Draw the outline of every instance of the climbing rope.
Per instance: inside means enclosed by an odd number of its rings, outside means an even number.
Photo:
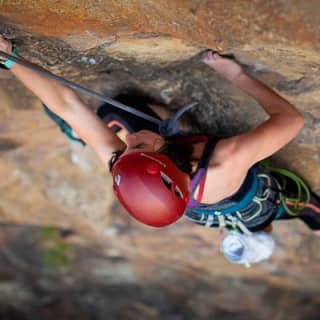
[[[294,216],[298,216],[301,211],[305,208],[308,207],[311,199],[311,193],[309,188],[303,180],[298,176],[292,172],[288,170],[281,168],[275,168],[267,161],[263,159],[260,163],[263,167],[267,168],[269,171],[277,173],[284,178],[282,188],[280,195],[280,202],[286,212],[290,215]],[[291,179],[295,184],[297,188],[297,193],[298,193],[296,197],[289,197],[281,192],[286,190],[287,182],[287,178]],[[288,205],[293,206],[294,210],[288,207]],[[302,200],[303,195],[305,195],[305,200]]]
[[[168,119],[164,120],[163,119],[159,125],[159,133],[163,136],[171,136],[176,135],[182,132],[178,120],[185,112],[189,110],[194,106],[198,104],[198,102],[192,102],[188,104],[179,109],[174,116]]]
[[[7,53],[0,51],[0,55],[10,61],[12,61],[25,67],[43,76],[63,84],[70,88],[82,93],[93,97],[104,102],[106,102],[118,108],[126,111],[142,118],[158,125],[160,133],[164,136],[169,136],[177,133],[181,131],[179,125],[177,121],[180,116],[189,109],[199,103],[193,102],[187,105],[182,108],[171,118],[164,120],[158,119],[136,109],[121,103],[115,100],[88,89],[63,78],[52,73],[40,67],[21,59],[16,56],[7,54]]]

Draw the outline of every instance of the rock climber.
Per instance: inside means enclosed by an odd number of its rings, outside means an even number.
[[[90,109],[75,91],[57,82],[48,79],[10,60],[2,60],[2,64],[8,69],[45,104],[47,112],[59,119],[76,134],[77,139],[90,146],[113,176],[113,186],[114,194],[132,217],[148,226],[161,227],[172,224],[184,215],[193,222],[208,227],[224,227],[240,234],[249,235],[266,230],[274,220],[299,218],[314,230],[320,230],[320,199],[299,176],[287,170],[274,167],[263,161],[285,146],[297,136],[304,124],[303,116],[296,107],[270,88],[244,71],[240,64],[211,50],[207,50],[200,56],[202,62],[257,101],[269,117],[253,130],[239,135],[227,138],[200,135],[190,136],[163,137],[156,129],[141,126],[127,134],[124,141],[103,121],[103,117],[109,115],[105,108],[100,110],[100,116]],[[0,35],[0,50],[10,55],[18,56],[17,51],[13,52],[12,43]],[[119,119],[130,122],[124,114]]]

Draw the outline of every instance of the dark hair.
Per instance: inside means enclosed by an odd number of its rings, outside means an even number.
[[[162,154],[166,156],[182,171],[191,176],[192,168],[191,161],[193,150],[193,145],[189,144],[183,144],[173,140],[170,140],[165,142],[165,143],[157,152]],[[109,161],[109,171],[111,172],[114,165],[121,155],[124,152],[119,150],[113,152],[111,157]]]
[[[112,172],[112,169],[114,165],[124,151],[122,150],[116,150],[118,151],[114,151],[113,150],[112,155],[108,163],[109,168],[109,172]]]
[[[165,155],[174,162],[177,167],[182,171],[190,175],[192,170],[191,162],[191,158],[193,151],[193,146],[190,144],[184,144],[177,142],[180,140],[166,140],[165,144],[160,148],[157,152],[161,153]],[[145,93],[134,90],[131,89],[114,97],[114,99],[122,103],[132,106],[137,109],[148,114],[160,119],[158,115],[149,107],[149,104],[156,104],[159,106],[165,106],[161,103],[160,103],[153,98],[145,94]],[[109,161],[109,170],[111,173],[112,168],[123,152],[119,150],[113,152],[111,157]],[[150,130],[155,132],[154,128],[146,123],[144,125],[144,129]],[[117,113],[124,112],[125,116],[126,114],[123,110],[117,110]],[[141,118],[140,121],[144,121]],[[137,123],[137,120],[134,122]]]
[[[188,174],[189,175],[191,175],[192,171],[192,163],[191,165],[192,156],[194,148],[192,144],[187,144],[179,143],[179,139],[178,141],[172,140],[166,140],[165,144],[156,152],[166,155],[181,171],[182,171]]]

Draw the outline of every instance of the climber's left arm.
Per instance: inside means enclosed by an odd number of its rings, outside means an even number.
[[[302,115],[296,107],[272,89],[254,77],[244,72],[242,66],[236,62],[211,51],[206,51],[203,55],[203,62],[209,66],[258,102],[263,109],[268,114],[269,118],[254,129],[246,133],[226,139],[217,146],[216,153],[220,147],[223,151],[223,162],[229,161],[232,166],[237,166],[238,170],[246,171],[250,167],[261,160],[270,156],[286,145],[296,137],[304,124],[304,120]]]

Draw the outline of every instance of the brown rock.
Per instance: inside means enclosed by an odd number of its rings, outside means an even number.
[[[156,230],[137,225],[114,201],[111,190],[111,180],[106,171],[96,160],[90,149],[72,146],[42,111],[40,102],[20,85],[9,72],[0,70],[0,217],[3,224],[0,228],[0,318],[28,317],[34,319],[69,318],[88,319],[243,319],[316,319],[319,308],[319,240],[301,222],[285,221],[273,224],[278,248],[271,260],[249,269],[229,264],[219,253],[220,233],[181,221],[168,229]],[[319,44],[320,36],[318,4],[316,0],[226,1],[92,1],[2,0],[0,4],[0,30],[16,41],[23,56],[62,76],[110,96],[132,87],[147,93],[167,107],[161,114],[168,114],[190,100],[200,100],[200,106],[185,117],[195,130],[228,135],[241,133],[259,124],[265,116],[254,102],[200,63],[197,54],[205,47],[234,53],[249,72],[272,86],[297,106],[306,117],[305,127],[295,141],[279,152],[274,158],[275,163],[298,172],[316,191],[320,192],[320,117]],[[59,229],[47,230],[47,225],[76,230],[87,236],[73,235],[63,236]],[[59,261],[64,268],[48,271],[42,257],[48,257],[55,267]],[[93,109],[101,103],[85,97]]]

